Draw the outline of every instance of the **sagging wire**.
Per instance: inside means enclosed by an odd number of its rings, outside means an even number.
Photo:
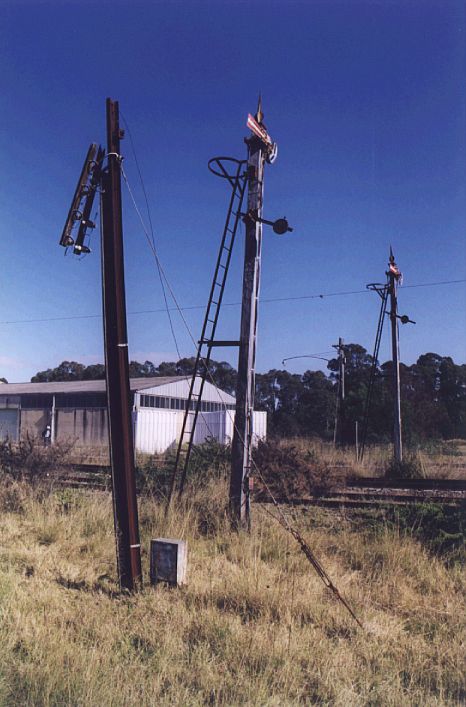
[[[91,314],[87,315],[74,315],[55,317],[15,320],[4,320],[0,321],[0,325],[42,323],[80,319],[96,319],[101,318],[101,314]],[[367,289],[351,292],[338,292],[322,294],[306,295],[282,298],[259,298],[259,303],[262,304],[300,300],[321,299],[336,296],[342,296],[367,293]],[[411,288],[419,288],[466,283],[466,279],[455,279],[453,280],[414,284],[415,285],[404,285],[404,289]],[[128,314],[134,315],[149,314],[153,314],[165,312],[165,308],[148,310],[137,310],[129,311]],[[205,309],[205,305],[191,305],[180,308],[184,311],[198,310]],[[221,307],[237,307],[241,306],[241,302],[223,302]],[[169,307],[170,311],[178,311],[178,307]]]
[[[135,148],[131,132],[126,118],[122,115],[123,120],[129,135],[131,147],[141,186],[145,201],[149,225],[153,252],[156,250],[154,229],[146,190]],[[165,307],[173,340],[177,351],[178,359],[182,359],[178,344],[171,315],[160,265],[160,260],[156,258],[157,269],[162,290]],[[121,172],[125,180],[128,189],[134,202],[128,182],[121,163],[120,164]]]
[[[343,605],[360,628],[364,630],[364,626],[358,618],[347,601],[340,592],[316,557],[307,543],[297,529],[292,526],[281,510],[278,504],[275,506],[280,513],[280,517],[276,516],[265,507],[261,508],[266,513],[281,525],[297,542],[301,550],[322,581],[326,588],[330,590],[339,602]]]
[[[251,458],[252,464],[266,491],[270,497],[274,506],[278,510],[279,518],[265,509],[297,542],[301,550],[324,584],[342,604],[361,628],[363,627],[344,597],[343,597],[298,530],[290,524],[260,470],[255,460]],[[141,214],[129,185],[126,175],[121,167],[123,177],[131,197],[135,209],[152,250],[154,257],[158,263],[162,274],[181,318],[195,349],[196,341],[184,316],[158,257],[155,247],[150,240]],[[205,367],[206,375],[216,390],[223,405],[224,409],[240,439],[241,445],[245,442],[225,401],[222,396],[222,392],[217,386],[204,358],[201,355],[200,359]],[[207,421],[203,418],[207,428],[209,428]]]
[[[157,265],[158,270],[161,276],[164,279],[171,296],[192,341],[195,347],[195,341],[192,335],[186,320],[183,314],[163,268],[156,249],[155,242],[151,240],[148,231],[141,213],[139,209],[132,191],[126,174],[120,162],[120,169],[134,207],[139,219],[148,243]],[[215,437],[202,411],[200,411],[201,418],[202,418],[211,437]],[[176,345],[176,338],[172,328],[172,331]],[[177,350],[180,360],[181,358],[177,345]],[[199,450],[195,450],[201,455]],[[202,359],[203,363],[206,362]]]

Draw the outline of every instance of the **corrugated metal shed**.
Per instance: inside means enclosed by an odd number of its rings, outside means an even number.
[[[135,446],[137,451],[148,454],[162,453],[175,446],[180,434],[183,417],[183,413],[178,411],[151,409],[141,409],[133,413],[133,417],[135,428]]]
[[[0,385],[0,398],[3,396],[49,394],[106,393],[106,380],[94,380],[92,381],[74,381],[42,383],[9,383]],[[144,391],[145,394],[156,394],[187,399],[191,378],[187,376],[178,376],[174,377],[164,377],[136,378],[130,379],[130,387],[132,392]],[[210,382],[206,381],[203,393],[203,400],[215,402],[223,402],[227,404],[235,404],[235,398],[226,392],[217,390]],[[200,378],[196,378],[195,393],[199,392]]]
[[[212,437],[223,444],[227,444],[231,443],[233,437],[235,416],[235,412],[222,410],[214,412],[206,412],[199,415],[196,425],[194,440],[194,444],[199,444]],[[267,413],[262,411],[254,411],[253,416],[253,445],[257,445],[258,441],[266,438],[267,424]]]
[[[29,434],[40,438],[46,424],[52,424],[53,441],[75,439],[78,445],[95,446],[108,444],[105,400],[106,380],[44,383],[17,383],[0,385],[0,438],[7,436],[13,439]],[[134,393],[133,419],[135,434],[135,446],[138,451],[148,453],[160,453],[176,445],[180,435],[185,405],[189,392],[191,378],[187,376],[132,378],[129,385]],[[202,397],[202,407],[198,419],[194,443],[200,443],[209,437],[215,437],[220,443],[229,443],[233,435],[235,397],[206,381]],[[266,413],[254,412],[254,436],[264,437],[266,429]],[[194,392],[199,393],[201,379],[197,378]],[[188,431],[194,416],[191,412],[188,419]]]
[[[97,393],[106,391],[106,380],[91,380],[89,381],[70,381],[38,383],[8,383],[0,385],[0,395],[5,396],[28,394],[47,394],[70,393]],[[166,377],[134,378],[130,379],[130,385],[131,391],[135,391],[158,387],[180,381],[190,381],[190,376],[177,376],[175,377]]]
[[[191,378],[174,378],[170,380],[166,379],[164,384],[141,388],[133,388],[133,390],[142,391],[147,395],[155,394],[184,399],[188,398]],[[211,402],[215,402],[235,405],[235,397],[219,389],[206,380],[203,391],[202,400]],[[200,387],[201,379],[198,377],[195,382],[194,393],[198,394]],[[145,379],[149,381],[155,379]]]

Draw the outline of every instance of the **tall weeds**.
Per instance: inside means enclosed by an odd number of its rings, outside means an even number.
[[[148,587],[133,596],[119,595],[116,580],[111,496],[105,493],[54,492],[38,501],[32,492],[24,501],[22,510],[5,509],[0,519],[0,705],[277,705],[312,704],[351,705],[460,705],[466,696],[463,672],[464,628],[463,599],[466,581],[460,565],[445,562],[395,525],[377,525],[377,529],[348,517],[319,510],[296,513],[293,520],[365,625],[362,631],[327,592],[290,537],[258,506],[254,506],[252,534],[230,531],[225,514],[227,482],[210,479],[174,505],[166,520],[163,507],[153,495],[139,501],[144,571],[148,576],[148,548],[151,537],[170,536],[187,539],[189,556],[188,583],[184,588]]]

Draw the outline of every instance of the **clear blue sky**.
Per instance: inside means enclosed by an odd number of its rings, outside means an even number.
[[[181,305],[205,305],[228,198],[227,186],[207,171],[208,158],[221,154],[245,157],[246,113],[255,111],[258,92],[262,91],[266,125],[279,146],[279,158],[266,172],[265,213],[270,219],[286,215],[295,231],[279,238],[268,228],[264,235],[261,295],[267,299],[363,290],[368,282],[383,281],[390,242],[405,280],[399,295],[400,311],[418,322],[401,330],[401,357],[408,365],[428,350],[466,362],[466,283],[413,289],[407,285],[466,279],[466,102],[465,3],[443,0],[284,2],[167,2],[41,2],[1,0],[0,7],[0,155],[1,290],[0,295],[0,374],[12,381],[28,380],[35,372],[68,359],[89,363],[103,360],[100,290],[99,235],[93,232],[93,253],[80,261],[57,245],[88,143],[105,140],[105,97],[117,98],[131,130],[149,198],[160,258]],[[285,356],[328,351],[339,336],[372,350],[379,306],[376,294],[361,294],[262,303],[259,316],[258,371],[279,367]],[[134,360],[176,360],[176,351],[164,312],[163,299],[154,264],[128,195],[124,194],[125,255],[130,354]],[[238,241],[225,302],[240,301],[242,242]],[[144,203],[128,139],[122,143],[126,171],[142,211]],[[223,312],[220,338],[237,338],[240,307],[229,306]],[[193,355],[193,347],[177,314],[173,317],[182,355]],[[187,322],[198,339],[203,311],[187,310]],[[319,362],[303,360],[288,366],[294,372],[319,367]],[[388,327],[381,348],[382,361],[389,357]],[[228,360],[236,366],[236,353],[227,352]]]

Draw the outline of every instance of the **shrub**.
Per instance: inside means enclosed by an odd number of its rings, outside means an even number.
[[[8,438],[0,441],[0,472],[16,480],[23,481],[28,481],[33,484],[41,481],[50,480],[51,476],[63,462],[65,458],[69,453],[74,443],[56,443],[48,447],[44,447],[40,439],[28,435],[18,442],[13,442]]]
[[[466,518],[465,509],[461,507],[457,508],[434,503],[424,503],[401,506],[395,510],[393,522],[396,527],[419,540],[432,552],[439,555],[445,555],[453,562],[458,561],[463,563],[465,558]]]
[[[2,513],[7,512],[22,513],[26,508],[28,502],[32,495],[32,488],[27,482],[18,481],[7,475],[0,475],[0,510]]]
[[[231,455],[231,448],[212,439],[208,439],[203,443],[193,447],[187,474],[185,487],[203,487],[213,479],[223,479],[229,474]],[[154,455],[147,458],[137,466],[136,471],[137,486],[140,492],[152,495],[158,498],[167,498],[169,491],[176,458],[176,452],[172,451],[163,456]],[[180,463],[177,475],[177,484],[180,481],[184,465]]]
[[[345,481],[346,473],[343,468],[337,469],[321,459],[313,449],[302,449],[293,444],[281,443],[275,440],[265,442],[261,441],[252,454],[260,474],[253,470],[257,480],[257,484],[260,496],[266,495],[265,483],[269,487],[273,494],[279,497],[297,497],[309,495],[320,495],[326,493],[339,484]]]
[[[425,478],[426,474],[422,464],[421,458],[415,454],[409,454],[400,462],[392,458],[389,460],[385,468],[385,477],[395,479],[416,479]]]

